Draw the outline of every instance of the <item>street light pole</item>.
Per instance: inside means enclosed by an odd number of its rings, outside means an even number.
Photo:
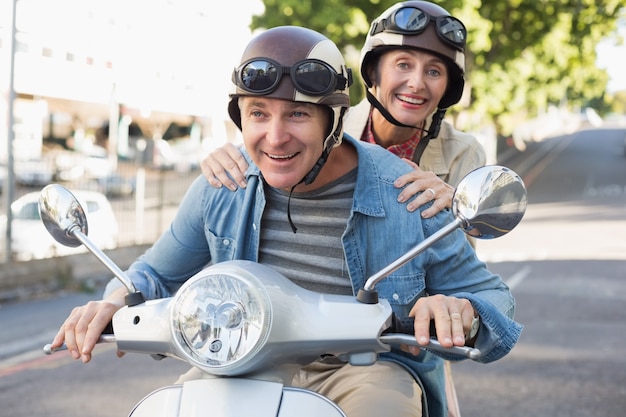
[[[11,1],[11,23],[10,30],[11,30],[9,54],[9,74],[8,89],[7,110],[8,114],[7,121],[7,171],[5,188],[6,190],[6,208],[7,212],[6,217],[5,254],[5,262],[11,262],[12,242],[12,224],[13,216],[11,208],[11,204],[14,200],[15,190],[13,144],[15,135],[13,126],[14,124],[14,106],[15,98],[14,79],[15,61],[16,39],[16,12],[17,0]]]

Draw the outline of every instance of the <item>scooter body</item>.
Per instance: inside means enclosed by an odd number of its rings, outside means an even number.
[[[137,404],[129,416],[180,416],[191,417],[205,415],[208,409],[214,415],[223,417],[249,415],[273,417],[345,416],[342,410],[326,397],[310,390],[287,386],[273,378],[266,380],[260,375],[272,376],[272,369],[284,366],[300,366],[313,361],[323,354],[333,354],[357,366],[371,365],[376,361],[378,353],[389,351],[391,347],[379,340],[380,334],[391,325],[392,309],[386,300],[373,304],[364,304],[349,296],[321,294],[303,289],[268,267],[250,261],[231,261],[210,266],[193,277],[171,298],[147,301],[138,305],[124,307],[115,314],[113,321],[116,345],[120,351],[149,354],[158,359],[169,357],[183,359],[202,370],[200,378],[156,390]],[[218,300],[197,289],[209,287],[239,287],[235,293],[245,292],[238,280],[243,280],[251,292],[258,292],[268,299],[259,303],[268,307],[259,337],[261,344],[252,346],[249,360],[242,356],[233,360],[233,366],[219,350],[228,348],[230,357],[236,356],[237,345],[226,346],[231,338],[241,339],[241,331],[252,333],[238,322],[228,328],[215,326],[226,314],[229,318],[222,325],[239,316],[238,312],[219,307],[239,304],[242,300]],[[180,318],[181,311],[191,312],[195,321],[204,320],[205,326],[194,327],[193,337],[185,337],[182,325],[189,317]],[[202,311],[189,306],[190,299],[202,306]],[[215,313],[200,318],[199,311]],[[249,305],[253,297],[242,296]],[[352,318],[337,322],[336,317]],[[250,316],[255,314],[255,308],[251,308]]]

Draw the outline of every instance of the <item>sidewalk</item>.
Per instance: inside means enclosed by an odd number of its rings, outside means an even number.
[[[41,297],[64,290],[73,291],[89,291],[104,285],[114,275],[91,253],[80,254],[26,262],[14,262],[0,265],[0,306],[7,303],[18,302]],[[106,253],[123,271],[140,255],[150,246],[143,245],[141,246],[130,246],[107,251]]]

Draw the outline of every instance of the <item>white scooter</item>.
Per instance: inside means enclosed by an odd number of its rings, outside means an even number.
[[[377,298],[376,284],[437,241],[459,227],[476,238],[495,238],[512,230],[522,220],[527,204],[527,194],[523,182],[516,173],[502,166],[489,166],[472,171],[457,187],[453,201],[454,221],[370,278],[357,296],[320,294],[301,288],[270,268],[257,263],[235,260],[209,266],[188,280],[173,297],[146,301],[126,275],[88,238],[85,212],[71,192],[59,185],[49,185],[42,190],[39,206],[44,225],[56,240],[70,246],[84,245],[128,288],[127,305],[116,313],[112,322],[114,334],[101,335],[100,342],[115,342],[119,351],[149,354],[157,359],[172,357],[182,360],[212,376],[158,389],[139,402],[129,415],[133,417],[198,417],[207,415],[225,417],[255,416],[260,417],[345,417],[343,411],[329,399],[309,390],[286,386],[278,382],[249,378],[250,374],[285,365],[310,363],[324,354],[332,354],[354,365],[365,366],[373,364],[380,353],[389,351],[392,345],[418,345],[413,334],[412,320],[396,319],[387,300]],[[444,348],[433,338],[425,349],[459,354],[471,359],[480,358],[480,350],[468,347]],[[43,351],[53,353],[48,344]]]

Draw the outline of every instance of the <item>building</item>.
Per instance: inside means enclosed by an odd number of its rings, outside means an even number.
[[[250,34],[248,28],[251,12],[238,22],[229,17],[227,26],[219,19],[237,9],[241,16],[242,4],[252,0],[236,0],[227,3],[191,0],[15,0],[15,32],[12,23],[12,1],[3,1],[0,6],[0,108],[0,149],[7,150],[8,130],[7,121],[12,49],[14,66],[13,81],[15,95],[13,152],[16,160],[40,157],[42,140],[57,142],[66,147],[79,147],[82,140],[94,141],[97,129],[112,120],[125,119],[127,126],[131,121],[140,125],[147,139],[160,138],[172,121],[181,124],[201,123],[204,139],[217,135],[231,141],[237,135],[227,116],[226,105],[230,74],[242,45]]]

